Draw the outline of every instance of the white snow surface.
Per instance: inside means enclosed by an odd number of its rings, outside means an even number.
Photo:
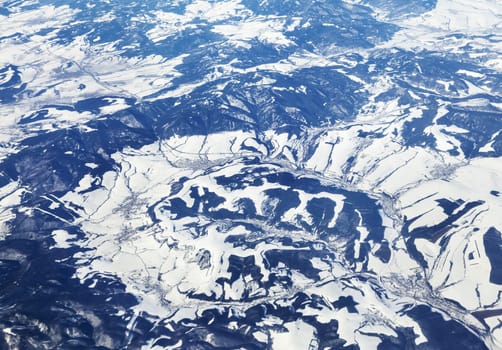
[[[418,344],[426,340],[418,324],[400,313],[407,302],[423,302],[475,328],[483,326],[468,313],[501,307],[500,286],[489,281],[490,264],[484,250],[483,235],[492,226],[502,232],[502,197],[493,194],[502,192],[502,158],[467,158],[463,153],[459,136],[469,131],[439,121],[452,108],[492,108],[500,113],[501,105],[481,97],[493,84],[487,74],[459,68],[454,75],[463,83],[455,98],[469,99],[459,103],[440,99],[437,115],[423,132],[434,140],[434,146],[405,146],[401,135],[407,122],[422,118],[429,108],[416,93],[408,92],[417,105],[404,105],[397,100],[382,101],[377,98],[398,85],[398,78],[382,73],[375,81],[356,75],[357,62],[350,59],[347,52],[298,48],[289,34],[301,23],[299,18],[256,15],[238,0],[216,2],[195,0],[180,13],[158,10],[131,18],[132,22],[152,24],[145,34],[154,45],[171,39],[186,29],[201,29],[221,37],[220,45],[248,48],[256,41],[277,48],[294,50],[288,58],[241,69],[234,59],[214,67],[214,72],[182,84],[175,83],[189,54],[166,57],[155,54],[133,57],[125,55],[118,42],[91,42],[84,33],[67,44],[56,41],[57,29],[72,25],[79,12],[69,6],[44,6],[32,11],[12,6],[10,16],[0,15],[0,67],[17,66],[26,90],[15,97],[15,102],[0,104],[0,160],[18,151],[19,142],[38,133],[76,127],[86,130],[86,123],[129,108],[137,102],[186,97],[199,87],[240,74],[255,74],[261,78],[257,84],[279,90],[269,72],[289,76],[298,70],[315,67],[331,68],[358,83],[369,100],[354,119],[294,135],[270,129],[260,134],[252,131],[235,131],[199,136],[173,136],[137,150],[125,149],[112,155],[119,168],[102,175],[100,187],[88,192],[96,178],[90,173],[98,165],[88,162],[89,173],[80,178],[78,187],[60,197],[61,205],[77,207],[81,218],[76,222],[88,236],[80,241],[62,229],[51,232],[57,247],[83,246],[93,249],[75,256],[82,262],[75,275],[82,280],[91,280],[100,272],[120,277],[130,291],[142,299],[136,310],[166,317],[176,310],[178,320],[211,306],[209,302],[187,296],[191,293],[221,297],[224,305],[244,310],[238,302],[245,293],[262,301],[265,297],[288,304],[296,291],[310,291],[333,303],[339,295],[351,295],[360,306],[356,315],[327,306],[321,310],[301,310],[305,314],[313,313],[319,321],[340,320],[340,336],[363,349],[375,349],[379,341],[369,333],[394,334],[391,326],[411,327],[421,336],[414,341]],[[233,283],[217,284],[218,278],[229,278],[228,255],[253,256],[266,281],[271,272],[264,267],[264,251],[291,248],[279,240],[286,232],[266,223],[267,238],[250,249],[227,242],[227,236],[242,234],[251,239],[265,238],[243,225],[233,226],[224,221],[213,221],[203,215],[178,219],[167,207],[177,180],[188,179],[178,196],[185,198],[188,206],[195,204],[189,193],[192,186],[202,193],[205,187],[227,200],[215,209],[238,210],[238,198],[250,197],[260,215],[268,215],[267,206],[274,206],[264,191],[278,187],[266,181],[257,191],[238,189],[231,191],[218,184],[214,177],[244,172],[243,159],[254,156],[275,171],[286,170],[299,175],[316,176],[344,189],[367,192],[382,205],[381,215],[386,227],[385,238],[393,248],[391,260],[385,264],[371,254],[367,266],[376,276],[373,282],[385,287],[388,297],[382,297],[355,277],[362,267],[342,260],[329,263],[317,258],[311,261],[323,280],[317,284],[297,271],[288,271],[280,265],[274,273],[292,273],[295,277],[292,289],[275,286],[269,290],[260,289],[250,277],[242,277]],[[468,45],[472,47],[471,61],[497,72],[502,71],[501,47],[502,2],[494,0],[438,0],[436,8],[419,16],[396,21],[401,28],[391,39],[372,49],[351,50],[365,60],[374,50],[403,49],[418,53],[428,49],[442,55]],[[449,217],[437,202],[444,199],[463,202],[454,214],[472,202],[481,202],[456,220],[437,240],[421,238],[414,241],[428,265],[423,271],[407,251],[401,232],[405,219],[415,219],[408,227],[409,231],[435,227]],[[312,327],[300,321],[285,323],[271,317],[265,321],[284,328],[269,335],[274,348],[304,348],[316,342]],[[8,224],[26,189],[14,181],[0,188],[0,237],[9,234]],[[502,347],[501,316],[486,318],[491,334],[485,337],[488,345],[494,349]],[[92,113],[49,106],[73,106],[76,102],[101,95],[106,105]],[[284,213],[281,219],[292,224],[300,217],[308,223],[305,207],[312,194],[301,192],[299,206]],[[456,80],[436,80],[434,86],[416,86],[429,93],[450,96]],[[334,217],[328,226],[333,227],[346,198],[341,195],[321,193],[336,202]],[[296,242],[317,240],[314,233],[301,230],[286,233]],[[492,153],[499,130],[480,149],[481,153]],[[227,105],[249,112],[243,102],[229,96]],[[10,68],[0,76],[0,85],[9,82],[16,73]],[[19,124],[44,109],[48,115],[36,121]],[[114,13],[95,19],[96,23],[113,20]],[[337,254],[341,248],[335,241],[328,247]],[[442,300],[451,299],[466,310]],[[361,225],[361,241],[368,232]],[[160,221],[151,220],[150,209]],[[222,94],[225,82],[215,92]],[[485,36],[495,32],[493,41]],[[464,33],[462,39],[450,35]],[[27,212],[41,208],[23,208]],[[402,78],[413,86],[412,79]]]

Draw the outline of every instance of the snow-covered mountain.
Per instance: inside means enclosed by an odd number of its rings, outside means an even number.
[[[400,0],[292,1],[86,1],[0,1],[0,349],[498,349],[502,347],[502,41],[502,5],[499,1],[429,0],[414,4]]]

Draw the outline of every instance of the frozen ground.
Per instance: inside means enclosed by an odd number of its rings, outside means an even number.
[[[0,346],[14,349],[63,348],[163,348],[426,349],[497,349],[502,347],[502,217],[502,189],[501,4],[496,1],[427,1],[411,5],[395,1],[232,1],[116,2],[2,1],[0,7],[0,276],[6,285],[0,289]]]

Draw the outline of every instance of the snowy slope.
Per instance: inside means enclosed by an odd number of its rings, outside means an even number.
[[[0,278],[5,282],[0,291],[0,347],[16,349],[61,348],[154,348],[435,349],[495,349],[502,348],[502,235],[502,187],[501,4],[496,1],[427,1],[412,5],[399,1],[151,1],[144,3],[112,1],[57,1],[0,1]]]

